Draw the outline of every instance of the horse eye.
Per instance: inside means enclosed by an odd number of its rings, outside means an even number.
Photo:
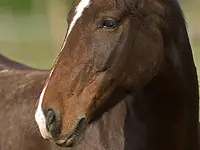
[[[111,18],[109,19],[107,19],[103,20],[102,25],[101,24],[102,28],[107,29],[112,29],[116,28],[119,22],[118,20]]]

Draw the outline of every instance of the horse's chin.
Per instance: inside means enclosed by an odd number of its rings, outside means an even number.
[[[55,141],[53,142],[55,142],[57,146],[62,147],[74,147],[80,144],[81,144],[81,143],[83,139],[84,133],[86,131],[82,131],[82,133],[77,133],[79,134],[74,133],[69,137],[64,140],[63,139]]]
[[[74,138],[69,138],[71,139],[61,140],[55,141],[56,145],[60,147],[74,147],[76,144],[75,145],[76,141]]]
[[[65,134],[61,136],[56,140],[53,141],[57,144],[55,145],[58,145],[60,147],[74,147],[78,145],[82,142],[84,137],[84,133],[86,132],[86,127],[89,125],[85,124],[85,120],[87,119],[82,119],[82,121],[80,121],[71,133],[72,134]]]

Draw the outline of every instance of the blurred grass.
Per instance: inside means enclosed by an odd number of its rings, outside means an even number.
[[[59,51],[64,37],[67,24],[66,19],[67,14],[68,6],[71,5],[71,1],[68,1],[69,5],[66,4],[66,1],[62,0],[55,1],[55,0],[42,1],[38,0],[0,0],[0,53],[4,54],[10,58],[26,64],[33,67],[46,69],[51,67],[54,60]]]
[[[64,37],[67,24],[66,20],[67,16],[68,8],[70,7],[73,0],[11,0],[0,0],[0,52],[8,57],[36,68],[50,68],[61,47],[62,43]],[[180,1],[188,23],[188,29],[195,59],[198,70],[200,70],[200,27],[200,12],[199,8],[200,4],[200,1],[196,0],[187,1],[185,0],[180,0]]]
[[[188,0],[182,0],[181,6],[182,6],[185,17],[187,23],[188,31],[192,48],[194,56],[195,61],[197,68],[199,79],[200,82],[200,27],[200,11],[199,7],[200,5],[200,1],[196,0],[186,1]]]
[[[48,19],[44,16],[36,16],[38,17],[30,16],[24,16],[26,15],[16,17],[9,15],[5,15],[5,13],[2,17],[0,14],[0,34],[0,52],[4,54],[9,56],[11,58],[30,65],[34,67],[44,68],[48,68],[50,67],[53,60],[54,54],[52,49],[51,36],[49,32],[48,21]]]

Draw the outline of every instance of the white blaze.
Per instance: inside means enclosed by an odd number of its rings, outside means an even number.
[[[51,138],[51,136],[47,130],[46,125],[46,121],[44,113],[42,109],[42,105],[43,99],[48,83],[51,76],[54,70],[55,69],[52,69],[50,74],[44,87],[40,95],[39,100],[38,106],[35,113],[35,119],[39,127],[40,132],[43,138],[46,139]]]
[[[46,90],[49,82],[49,80],[54,70],[54,68],[53,68],[50,74],[44,87],[40,96],[39,101],[35,114],[35,119],[39,127],[41,135],[45,139],[51,138],[51,136],[49,132],[47,130],[46,125],[46,121],[44,113],[42,109],[42,104],[45,93]],[[69,26],[68,32],[64,41],[63,45],[61,49],[61,51],[63,50],[67,41],[67,39],[73,28],[77,21],[82,15],[83,11],[84,13],[85,8],[89,7],[90,3],[90,0],[81,0],[79,4],[77,6],[75,10],[75,16],[74,16],[72,21],[70,25]],[[56,65],[56,62],[55,63]]]
[[[85,8],[89,7],[90,3],[90,0],[81,0],[79,4],[77,6],[75,10],[75,16],[74,16],[72,21],[70,25],[69,26],[68,32],[66,36],[66,40],[65,38],[63,45],[61,49],[61,51],[64,49],[67,39],[73,28],[77,21],[82,15],[83,12]]]

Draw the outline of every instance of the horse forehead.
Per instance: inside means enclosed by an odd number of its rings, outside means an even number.
[[[67,33],[70,33],[72,29],[75,25],[79,19],[83,18],[83,16],[85,16],[89,17],[91,15],[91,12],[93,12],[93,13],[92,14],[95,14],[96,10],[100,8],[100,9],[104,10],[102,9],[111,9],[116,8],[117,4],[118,1],[122,1],[120,0],[79,0],[75,1],[73,6],[68,16],[69,24],[70,24],[69,28],[69,32]],[[94,13],[93,11],[89,11],[90,13],[90,15],[85,11],[86,9],[93,10],[94,10]]]
[[[119,5],[123,3],[121,2],[124,0],[91,0],[91,6],[98,7],[103,9],[104,8],[108,8],[112,9],[113,8],[117,8],[117,6],[121,7],[124,5]]]
[[[105,7],[114,7],[123,0],[89,0],[90,4],[90,6]],[[74,2],[74,7],[72,7],[73,12],[77,11],[77,6],[81,4],[80,3],[84,2],[86,0],[78,0]]]
[[[82,20],[83,18],[83,16],[87,18],[91,16],[92,14],[92,16],[100,9],[104,10],[105,9],[116,9],[119,4],[124,0],[79,0],[75,1],[73,6],[68,16],[69,27],[68,30],[66,38],[67,40],[67,38],[70,34],[76,24],[77,24],[78,20]],[[87,11],[85,11],[86,9],[90,9],[89,14],[85,12],[89,12]],[[62,50],[64,47],[63,45],[63,47]],[[121,5],[120,6],[121,8]],[[66,40],[65,41],[66,43]]]
[[[122,4],[124,0],[76,0],[73,5],[68,15],[68,20],[69,24],[71,23],[77,14],[79,14],[77,20],[83,17],[83,16],[87,16],[88,17],[92,14],[96,14],[94,13],[100,9],[116,9],[118,5],[120,8],[124,6],[120,4]],[[89,9],[90,14],[86,13],[85,9]]]
[[[117,2],[121,1],[119,0],[92,0],[90,1],[94,4],[108,5],[113,5],[113,6],[117,4]]]

